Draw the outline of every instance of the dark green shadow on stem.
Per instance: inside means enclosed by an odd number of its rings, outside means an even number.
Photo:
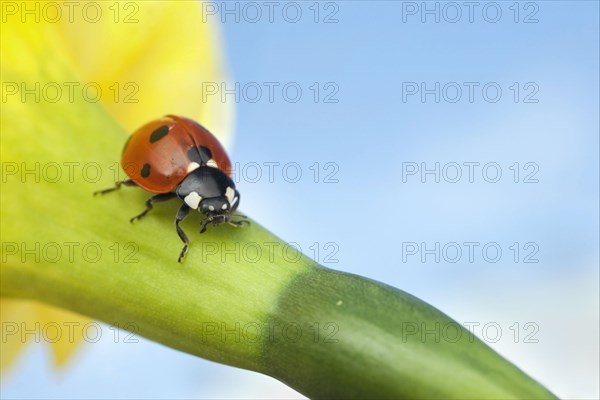
[[[317,267],[296,277],[281,294],[278,304],[269,322],[275,333],[264,341],[264,359],[266,372],[311,398],[476,398],[480,399],[539,398],[556,398],[553,394],[474,336],[460,324],[428,304],[405,292],[381,283],[354,275]]]

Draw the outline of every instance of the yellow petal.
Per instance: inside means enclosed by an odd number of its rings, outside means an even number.
[[[78,347],[84,337],[84,329],[91,320],[78,314],[41,303],[35,303],[38,316],[42,329],[42,341],[52,344],[51,348],[55,367],[62,367],[68,360]]]
[[[103,102],[129,132],[148,121],[168,113],[184,115],[198,120],[211,131],[227,146],[231,132],[229,103],[222,103],[219,96],[203,96],[203,86],[225,81],[226,73],[220,52],[218,32],[215,26],[203,21],[201,3],[196,1],[154,1],[150,2],[97,2],[102,22],[108,19],[111,23],[89,23],[81,16],[72,22],[58,25],[64,50],[73,68],[80,76],[82,81],[96,83],[101,87]]]
[[[147,121],[169,113],[185,115],[200,121],[227,145],[231,131],[231,108],[216,96],[202,98],[203,84],[226,81],[216,27],[202,22],[201,3],[191,1],[129,2],[72,2],[73,13],[61,2],[2,2],[1,68],[2,84],[2,160],[12,162],[75,161],[72,155],[61,161],[52,150],[60,149],[60,143],[88,133],[84,126],[95,123],[91,115],[98,115],[96,109],[95,98],[124,128],[97,137],[96,147],[114,143],[113,151],[116,156],[124,143],[114,142],[114,138],[131,131]],[[0,303],[4,328],[55,324],[66,329],[74,324],[73,335],[63,334],[59,341],[50,340],[56,365],[62,365],[77,347],[83,337],[79,330],[88,320],[80,316],[33,302],[2,298]],[[28,210],[18,208],[18,198],[33,188],[30,183],[12,185],[11,195],[2,191],[3,241],[20,240],[24,238],[18,214]],[[2,367],[13,361],[31,336],[15,333],[3,338],[0,349]],[[70,117],[64,114],[71,104],[79,122],[75,133],[46,128],[45,122],[54,119],[53,127]],[[61,7],[62,16],[56,21],[49,21],[41,11],[55,6]],[[81,159],[88,159],[97,148],[81,147],[80,152]],[[35,185],[38,194],[42,193],[42,187],[58,190],[58,186],[45,183]],[[36,14],[24,14],[23,6],[42,14],[41,22],[36,22]],[[35,239],[42,242],[46,231],[38,228]],[[58,103],[51,101],[56,95],[56,87],[61,91]],[[89,21],[95,15],[101,15],[96,22]],[[100,7],[100,14],[94,14],[94,7]],[[33,152],[33,141],[39,147]],[[78,240],[86,239],[83,233]]]
[[[36,323],[36,312],[31,302],[16,300],[5,298],[0,298],[0,323],[2,327],[2,339],[0,342],[0,368],[4,371],[16,358],[19,353],[26,346],[26,341],[22,339],[21,329],[23,323],[31,325]]]
[[[7,298],[0,298],[0,322],[2,326],[2,340],[0,344],[0,366],[3,371],[12,364],[25,346],[30,342],[50,344],[55,366],[59,367],[63,366],[84,338],[84,329],[90,320],[77,314],[41,303],[33,301]]]

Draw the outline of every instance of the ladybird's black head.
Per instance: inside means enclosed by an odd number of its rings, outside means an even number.
[[[212,223],[215,225],[229,221],[230,217],[235,211],[239,203],[239,193],[235,188],[235,184],[228,175],[219,169],[207,166],[202,166],[191,172],[186,177],[179,185],[176,190],[177,196],[187,204],[190,208],[195,209],[204,214],[206,218],[202,225],[204,231],[207,223]]]
[[[222,196],[204,199],[200,203],[198,210],[203,213],[206,217],[201,224],[201,233],[205,232],[207,225],[211,223],[216,226],[222,223],[229,222],[233,213],[237,207],[237,203],[239,200],[239,195],[236,191],[233,207],[226,196]]]
[[[231,211],[231,206],[228,200],[225,196],[218,196],[220,197],[215,197],[203,199],[200,203],[199,207],[199,211],[206,215],[207,218],[211,220],[216,219],[223,218],[227,219]]]

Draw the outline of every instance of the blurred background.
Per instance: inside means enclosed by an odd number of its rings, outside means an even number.
[[[230,152],[242,201],[241,210],[325,266],[373,278],[406,291],[430,303],[465,325],[493,348],[563,398],[599,398],[598,213],[599,171],[599,16],[598,1],[485,2],[389,2],[385,1],[287,2],[228,2],[206,3],[199,7],[199,18],[218,27],[231,81],[207,83],[203,95],[217,97],[235,107],[235,127]],[[107,333],[96,343],[85,344],[61,371],[52,369],[47,346],[32,344],[2,380],[1,398],[297,398],[302,396],[269,377],[195,358],[134,336],[131,341],[102,324]]]

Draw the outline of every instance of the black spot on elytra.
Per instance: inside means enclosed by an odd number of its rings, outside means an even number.
[[[141,170],[141,176],[145,178],[147,178],[150,174],[150,166],[147,162],[146,164],[144,164]]]
[[[169,133],[169,126],[165,125],[158,128],[151,133],[150,138],[150,143],[153,143],[161,139]]]
[[[187,151],[187,155],[190,161],[195,162],[202,166],[206,165],[207,163],[212,157],[211,151],[207,147],[203,146],[197,146],[199,147],[194,147]]]

